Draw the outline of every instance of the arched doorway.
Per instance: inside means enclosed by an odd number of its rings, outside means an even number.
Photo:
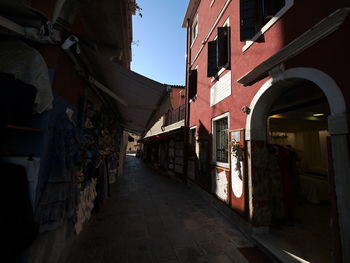
[[[294,157],[286,155],[279,160],[278,168],[274,169],[285,170],[286,175],[280,177],[281,203],[284,218],[286,222],[294,216],[302,218],[302,222],[293,222],[289,225],[294,227],[299,223],[298,232],[304,227],[306,232],[301,232],[302,237],[307,237],[312,229],[305,226],[312,224],[311,217],[316,215],[316,211],[306,205],[302,208],[297,206],[299,193],[296,191],[304,189],[299,196],[305,198],[305,188],[312,174],[323,181],[323,189],[330,189],[329,193],[323,192],[326,202],[333,205],[319,210],[319,215],[323,214],[322,220],[317,220],[318,224],[324,219],[322,226],[318,225],[317,233],[331,231],[333,239],[327,242],[334,245],[334,240],[341,240],[342,247],[349,245],[349,229],[346,223],[349,204],[349,178],[350,174],[347,141],[347,126],[345,101],[340,90],[332,78],[319,70],[308,68],[294,68],[281,73],[277,78],[268,80],[260,89],[254,97],[250,106],[251,112],[247,117],[246,133],[249,149],[249,193],[250,217],[254,224],[258,226],[274,226],[276,217],[276,205],[272,205],[274,197],[271,197],[271,186],[273,170],[272,159],[265,156],[271,156],[271,152],[276,151],[280,148],[284,149],[289,148],[300,154],[297,158],[301,159],[298,164],[300,169],[295,184],[301,187],[292,187],[290,179],[286,181],[286,177],[291,176],[292,171],[291,161]],[[312,251],[315,247],[319,250],[324,248],[314,242],[312,246],[302,248],[301,256],[312,257]],[[333,258],[342,257],[344,262],[349,258],[348,250],[341,253],[335,250],[341,246],[339,244],[332,247]],[[317,203],[321,202],[315,194],[313,201],[310,193],[309,200]],[[308,172],[310,176],[301,178],[300,174]],[[327,227],[332,221],[332,231]],[[275,145],[272,150],[270,144]]]

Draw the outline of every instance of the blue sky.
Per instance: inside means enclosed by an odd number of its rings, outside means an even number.
[[[133,37],[131,70],[162,83],[178,85],[185,85],[185,67],[186,29],[182,28],[182,24],[186,9],[188,4],[188,0],[137,0],[138,5],[142,8],[141,12],[142,18],[137,13],[133,18]]]

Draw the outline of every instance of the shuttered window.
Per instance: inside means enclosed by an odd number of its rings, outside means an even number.
[[[217,30],[217,39],[213,41],[208,41],[208,60],[207,77],[215,77],[221,68],[228,68],[230,65],[230,27],[218,27]]]
[[[208,44],[208,60],[207,67],[208,65],[207,72],[207,76],[209,77],[213,77],[217,74],[218,70],[217,65],[217,41],[215,40],[213,41],[209,41]]]
[[[189,134],[189,145],[190,145],[194,147],[195,147],[196,139],[196,128],[191,128]]]
[[[244,41],[252,39],[257,32],[261,30],[261,29],[285,4],[285,0],[240,0],[240,40]]]
[[[245,41],[251,39],[256,33],[256,28],[257,6],[257,1],[255,0],[240,0],[240,41]]]
[[[193,22],[191,30],[191,45],[197,37],[198,33],[198,14]]]
[[[198,72],[197,74],[197,69],[195,69],[190,71],[189,80],[189,95],[188,99],[193,99],[197,93],[197,78]]]
[[[217,65],[218,69],[225,67],[227,68],[229,66],[230,56],[230,27],[220,27],[218,28],[217,49]]]
[[[262,0],[263,2],[263,16],[265,20],[268,20],[272,18],[285,4],[285,0]]]

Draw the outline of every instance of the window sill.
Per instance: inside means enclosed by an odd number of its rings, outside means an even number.
[[[194,44],[195,43],[197,38],[198,38],[198,32],[195,37],[192,41],[190,47],[191,48],[192,48]]]
[[[242,52],[244,52],[250,48],[255,42],[259,37],[260,37],[269,29],[294,5],[294,0],[286,0],[285,6],[272,18],[270,19],[268,23],[266,23],[258,33],[250,40],[246,41],[246,42],[242,49]]]
[[[212,165],[217,167],[222,168],[230,169],[230,167],[229,163],[218,162],[216,161],[212,161]]]
[[[214,77],[211,77],[211,82],[214,82],[218,80],[222,73],[226,70],[230,70],[231,69],[227,66],[229,65],[225,65],[225,67],[221,68]]]

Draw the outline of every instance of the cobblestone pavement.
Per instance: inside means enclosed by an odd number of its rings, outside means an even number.
[[[228,221],[212,207],[206,204],[204,200],[188,186],[177,181],[158,174],[149,168],[138,159],[132,156],[127,156],[124,173],[111,188],[111,196],[103,205],[100,211],[92,216],[89,222],[85,224],[83,230],[72,247],[68,263],[142,263],[146,262],[159,263],[243,263],[267,263],[272,262],[251,243]]]

